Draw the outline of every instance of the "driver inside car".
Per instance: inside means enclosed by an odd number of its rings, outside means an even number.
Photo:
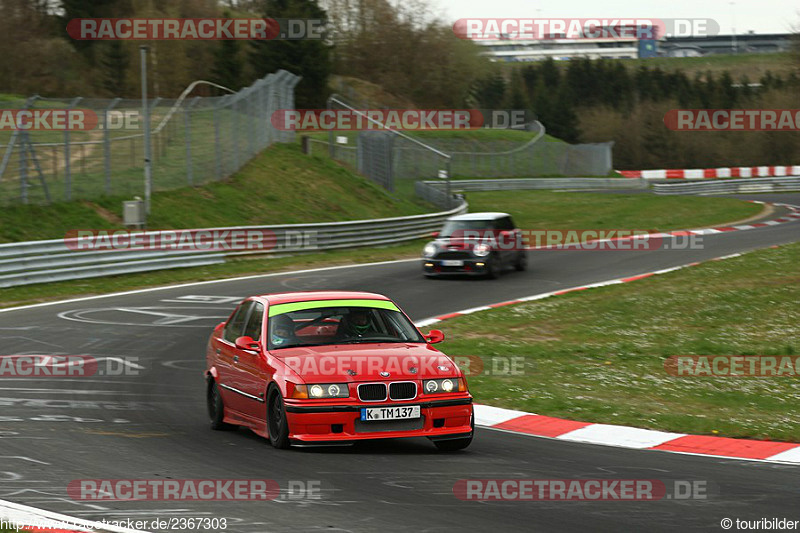
[[[369,311],[365,309],[355,309],[348,314],[342,317],[341,324],[337,331],[337,337],[342,338],[362,337],[382,334],[374,328],[369,315]]]
[[[271,319],[272,324],[271,325],[271,342],[276,347],[297,343],[294,321],[289,316],[284,314],[285,315],[278,315]]]

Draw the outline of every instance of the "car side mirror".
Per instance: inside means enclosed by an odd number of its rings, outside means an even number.
[[[440,233],[439,231],[435,231],[431,233],[431,238],[435,239],[439,237]]]
[[[259,344],[253,339],[249,336],[238,337],[235,341],[235,346],[237,349],[249,351],[259,351]]]
[[[445,337],[443,332],[439,330],[431,330],[428,335],[425,335],[425,338],[429,344],[434,344],[439,343],[443,341]]]
[[[221,331],[225,326],[226,324],[226,322],[221,322],[215,327],[214,331],[217,332]]]

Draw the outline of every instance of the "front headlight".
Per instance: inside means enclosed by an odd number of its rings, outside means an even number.
[[[447,393],[454,392],[462,392],[466,390],[463,380],[460,378],[445,378],[443,379],[425,380],[423,383],[423,389],[425,394]]]
[[[423,256],[427,258],[433,257],[436,254],[437,250],[437,246],[433,243],[427,243],[423,249]]]
[[[473,255],[480,257],[484,257],[488,255],[491,251],[491,247],[487,244],[481,244],[476,244],[473,248]]]
[[[337,398],[349,398],[349,389],[347,384],[313,384],[307,386],[308,398],[314,399]]]

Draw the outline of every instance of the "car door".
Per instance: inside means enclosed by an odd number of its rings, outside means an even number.
[[[241,413],[247,406],[242,393],[240,379],[240,374],[236,366],[237,361],[240,357],[235,346],[235,340],[242,335],[248,317],[255,301],[247,300],[240,305],[228,321],[220,337],[216,348],[219,378],[218,384],[222,398],[227,408]]]
[[[266,388],[272,376],[274,369],[268,366],[266,355],[266,343],[262,337],[265,330],[265,306],[259,302],[253,302],[253,306],[244,329],[243,335],[250,337],[260,345],[257,350],[237,350],[238,359],[234,363],[242,393],[245,400],[243,404],[243,414],[263,422],[266,418],[265,399]]]

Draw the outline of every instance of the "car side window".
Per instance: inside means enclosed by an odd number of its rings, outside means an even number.
[[[228,322],[225,328],[223,338],[230,343],[234,343],[236,339],[242,335],[243,328],[249,312],[254,302],[250,301],[247,301],[242,303]]]
[[[264,312],[264,307],[262,303],[255,302],[251,313],[244,331],[244,336],[248,336],[256,341],[260,340],[260,337],[262,329],[262,324]]]
[[[497,229],[502,230],[513,230],[514,226],[513,222],[510,217],[503,217],[497,220],[498,225]]]

